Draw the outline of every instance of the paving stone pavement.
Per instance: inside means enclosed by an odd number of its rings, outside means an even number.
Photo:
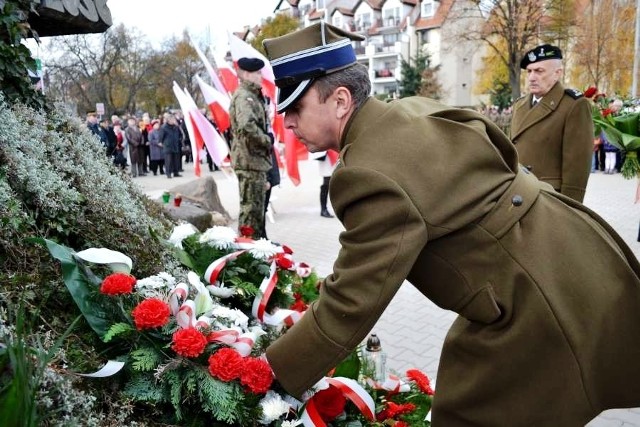
[[[285,176],[281,185],[273,190],[272,201],[274,222],[267,222],[267,234],[272,241],[285,244],[293,248],[295,261],[308,262],[322,276],[329,274],[339,249],[338,235],[344,229],[336,218],[328,219],[320,216],[319,193],[321,178],[314,160],[300,162],[301,184],[295,187]],[[388,356],[387,369],[401,373],[410,368],[419,368],[435,379],[440,353],[446,333],[455,317],[453,313],[439,308],[424,297],[410,283],[405,283],[373,329],[380,338],[382,345]],[[591,174],[584,203],[608,221],[622,236],[638,257],[640,253],[640,245],[637,241],[640,216],[640,204],[634,204],[636,181],[623,179],[620,174],[608,175],[597,172]],[[163,190],[197,178],[193,175],[193,163],[184,165],[183,177],[169,180],[163,176],[147,176],[134,179],[151,198],[159,198]],[[586,427],[640,427],[640,408],[605,411]],[[238,210],[237,183],[220,172],[209,172],[205,163],[202,174],[212,174],[217,183],[221,201],[231,216],[237,220]]]

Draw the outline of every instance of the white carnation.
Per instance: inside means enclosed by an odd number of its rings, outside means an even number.
[[[137,280],[135,287],[137,292],[146,298],[152,298],[157,297],[163,299],[167,299],[168,292],[175,287],[176,279],[172,276],[165,272],[162,272],[157,275],[150,276],[143,279]]]
[[[274,256],[279,250],[279,248],[271,243],[269,240],[262,238],[256,241],[255,241],[253,245],[249,250],[250,253],[254,258],[259,259],[267,260]]]
[[[188,223],[184,223],[175,227],[172,232],[171,236],[169,237],[168,241],[178,248],[183,249],[182,245],[182,241],[186,238],[192,235],[197,233],[199,231],[192,224]]]
[[[199,238],[200,243],[205,243],[215,248],[223,250],[232,248],[235,242],[237,236],[235,231],[229,227],[215,226],[214,227],[207,229]]]
[[[211,311],[211,316],[218,319],[223,318],[228,320],[229,324],[224,326],[238,326],[244,329],[246,329],[248,325],[248,317],[241,311],[237,309],[233,309],[220,305],[216,305]]]
[[[263,414],[261,419],[259,420],[261,424],[267,425],[279,419],[283,415],[287,414],[290,408],[288,403],[283,400],[280,395],[270,390],[260,402]]]

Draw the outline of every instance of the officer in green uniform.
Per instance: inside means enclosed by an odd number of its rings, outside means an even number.
[[[519,165],[517,151],[507,136],[487,118],[471,110],[451,108],[422,97],[410,97],[385,103],[372,97],[367,68],[358,63],[350,41],[362,38],[323,22],[264,43],[279,88],[278,111],[285,113],[284,124],[313,152],[334,149],[341,153],[330,182],[331,203],[345,230],[340,234],[341,248],[331,274],[323,281],[319,296],[302,318],[268,348],[265,354],[279,382],[289,393],[298,398],[363,342],[405,279],[440,307],[459,313],[446,337],[438,370],[432,417],[434,427],[470,427],[583,426],[606,408],[640,406],[640,264],[619,235],[600,217],[581,204],[556,191]]]
[[[526,70],[529,90],[529,94],[518,99],[514,105],[510,132],[511,138],[516,147],[521,163],[542,181],[549,183],[553,188],[579,202],[583,201],[591,166],[591,158],[593,154],[593,126],[590,103],[579,91],[572,89],[565,89],[560,82],[563,71],[561,50],[555,46],[546,44],[537,47],[526,53],[520,63],[521,68]]]
[[[242,82],[233,95],[230,106],[231,129],[232,133],[231,156],[231,163],[239,183],[240,206],[238,226],[251,226],[254,231],[253,238],[266,238],[265,221],[265,198],[267,186],[267,173],[272,167],[272,138],[268,132],[268,115],[264,98],[261,91],[262,76],[260,71],[264,66],[264,62],[257,58],[241,58],[237,61],[238,69],[238,77]]]

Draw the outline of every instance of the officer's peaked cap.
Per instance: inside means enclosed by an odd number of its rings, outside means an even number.
[[[356,63],[356,57],[351,42],[364,40],[363,36],[346,31],[322,21],[297,31],[280,37],[264,40],[263,45],[273,69],[276,85],[279,89],[278,95],[277,112],[282,113],[302,97],[315,78],[338,71]]]
[[[237,60],[237,64],[240,69],[250,72],[254,72],[262,69],[265,65],[264,61],[258,58],[253,58],[243,57]]]
[[[562,59],[562,53],[560,48],[549,44],[544,44],[534,48],[526,53],[520,63],[520,68],[525,69],[529,64],[539,62],[546,60],[555,59]]]

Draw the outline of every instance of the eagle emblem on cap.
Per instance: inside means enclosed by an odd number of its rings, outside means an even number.
[[[528,58],[530,62],[535,62],[536,58],[537,58],[535,53],[533,52],[529,52],[528,57]]]

